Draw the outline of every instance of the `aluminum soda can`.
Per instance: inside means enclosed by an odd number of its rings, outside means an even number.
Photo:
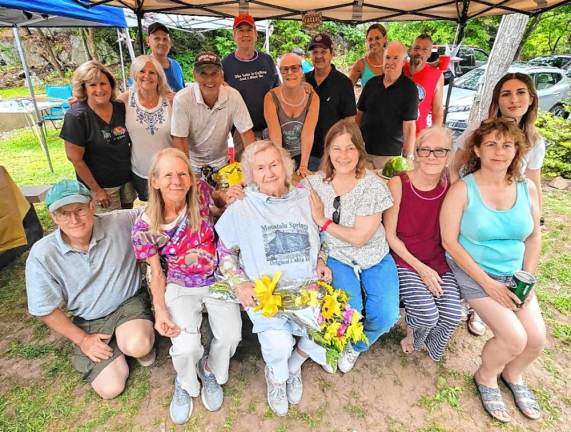
[[[512,282],[510,288],[519,299],[523,302],[529,294],[537,281],[534,275],[525,271],[521,270],[514,273],[512,277]]]

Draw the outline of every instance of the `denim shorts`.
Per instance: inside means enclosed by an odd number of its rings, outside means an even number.
[[[453,259],[446,255],[446,259],[457,281],[460,291],[461,298],[468,300],[483,298],[488,297],[488,295],[482,287],[462,269],[460,267]],[[512,276],[502,276],[486,273],[491,278],[507,285],[512,281]]]

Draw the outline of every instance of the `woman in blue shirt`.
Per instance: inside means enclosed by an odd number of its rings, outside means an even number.
[[[497,382],[498,375],[510,390],[520,411],[529,419],[538,419],[541,415],[536,399],[523,380],[523,372],[542,352],[545,342],[545,326],[536,296],[533,291],[522,304],[509,288],[514,272],[523,270],[533,274],[537,268],[541,248],[538,193],[534,183],[523,178],[521,170],[523,158],[527,151],[526,140],[516,123],[507,119],[498,118],[484,121],[468,139],[462,162],[464,177],[450,188],[441,211],[441,226],[443,245],[447,252],[447,258],[458,282],[462,296],[480,316],[493,332],[493,337],[484,345],[481,364],[474,377],[484,408],[494,418],[503,422],[511,422],[511,415],[503,401]]]

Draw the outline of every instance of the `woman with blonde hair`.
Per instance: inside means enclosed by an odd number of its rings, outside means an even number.
[[[214,273],[218,265],[215,236],[210,208],[214,204],[210,186],[203,181],[195,178],[188,157],[178,149],[168,148],[160,151],[154,156],[149,175],[149,201],[145,210],[137,220],[132,231],[132,241],[137,259],[146,261],[151,267],[150,287],[155,313],[155,329],[162,335],[171,338],[172,345],[170,353],[177,376],[170,411],[171,420],[177,424],[184,424],[192,415],[192,399],[200,393],[204,405],[209,412],[219,410],[223,402],[223,392],[221,387],[228,379],[229,362],[241,338],[241,320],[239,307],[236,303],[226,302],[212,297],[209,293],[209,286],[214,283]],[[203,310],[206,310],[213,338],[206,355],[202,346],[200,330]],[[167,273],[166,278],[161,267],[160,256],[167,261]]]
[[[132,87],[118,98],[124,102],[126,109],[126,126],[132,142],[131,157],[132,183],[141,201],[148,201],[148,175],[152,159],[155,153],[172,145],[172,140],[170,132],[173,94],[169,86],[163,69],[158,61],[150,55],[141,55],[134,60],[131,66],[131,77],[134,83]]]
[[[469,137],[461,161],[461,168],[465,176],[451,187],[444,201],[440,217],[441,234],[449,265],[455,275],[462,296],[479,315],[492,331],[493,337],[485,343],[481,356],[481,364],[474,376],[484,409],[494,418],[502,422],[510,422],[512,417],[504,402],[497,382],[499,376],[513,395],[517,408],[529,419],[538,419],[541,415],[540,408],[533,394],[523,380],[524,371],[542,353],[546,338],[546,330],[537,299],[533,289],[523,302],[510,289],[515,272],[523,271],[533,275],[537,269],[541,248],[538,193],[534,182],[522,176],[522,162],[527,150],[527,140],[514,120],[500,118],[484,120]]]
[[[370,345],[360,342],[354,346],[349,345],[341,355],[337,366],[344,374],[351,370],[360,354],[369,350],[370,346],[383,334],[389,331],[399,318],[399,287],[397,270],[387,242],[382,222],[383,212],[392,206],[393,202],[389,191],[381,178],[365,168],[367,157],[360,129],[353,119],[344,119],[334,124],[327,134],[321,168],[317,174],[306,177],[302,183],[311,190],[311,210],[314,221],[319,227],[328,253],[327,264],[331,270],[333,286],[348,292],[350,305],[365,316],[364,329]]]
[[[89,188],[94,197],[97,212],[103,212],[123,208],[131,208],[136,196],[130,181],[131,175],[131,141],[125,125],[125,105],[116,99],[117,85],[112,73],[103,65],[95,61],[89,61],[76,68],[72,78],[73,95],[77,100],[66,113],[60,136],[64,140],[66,155],[73,165],[78,178]]]
[[[415,148],[414,168],[392,178],[388,183],[394,202],[393,206],[385,212],[384,221],[387,238],[397,265],[400,285],[400,295],[405,307],[407,328],[407,335],[400,343],[406,355],[426,347],[429,355],[434,361],[439,361],[462,316],[462,311],[457,283],[446,261],[441,241],[439,221],[440,210],[450,183],[447,174],[447,167],[452,144],[451,132],[440,126],[433,126],[422,131],[417,138]]]
[[[257,141],[247,146],[241,160],[246,186],[245,194],[228,207],[216,224],[216,230],[219,236],[220,271],[228,278],[238,299],[246,310],[253,324],[253,331],[258,336],[264,361],[268,405],[277,416],[286,416],[290,404],[298,404],[303,396],[302,365],[309,356],[320,365],[326,365],[325,350],[310,339],[305,331],[298,325],[284,318],[263,316],[262,312],[253,310],[256,300],[253,282],[263,275],[273,276],[278,272],[282,273],[282,280],[308,280],[323,279],[330,281],[331,273],[319,256],[320,244],[319,231],[311,217],[308,190],[292,187],[291,181],[294,169],[294,163],[285,149],[269,141]]]

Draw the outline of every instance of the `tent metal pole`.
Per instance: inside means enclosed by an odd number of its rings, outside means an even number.
[[[136,12],[138,32],[138,39],[140,46],[140,55],[144,55],[144,44],[143,27],[142,22],[143,14],[144,14],[141,10],[137,10]]]
[[[34,124],[38,129],[38,135],[40,139],[40,144],[46,156],[50,170],[53,174],[54,172],[45,134],[42,126],[43,122],[37,104],[34,92],[33,85],[27,62],[23,50],[17,26],[14,26],[12,29],[18,52],[21,60],[25,75],[27,84],[30,94],[36,118],[35,119]]]
[[[117,38],[119,50],[120,61],[121,69],[121,73],[123,85],[123,91],[127,91],[127,86],[124,67],[125,69],[123,56],[122,43],[123,37],[119,28],[116,29],[117,33]]]
[[[129,30],[129,28],[125,28],[124,31],[125,36],[126,44],[129,54],[131,61],[132,63],[136,57],[135,54]]]

